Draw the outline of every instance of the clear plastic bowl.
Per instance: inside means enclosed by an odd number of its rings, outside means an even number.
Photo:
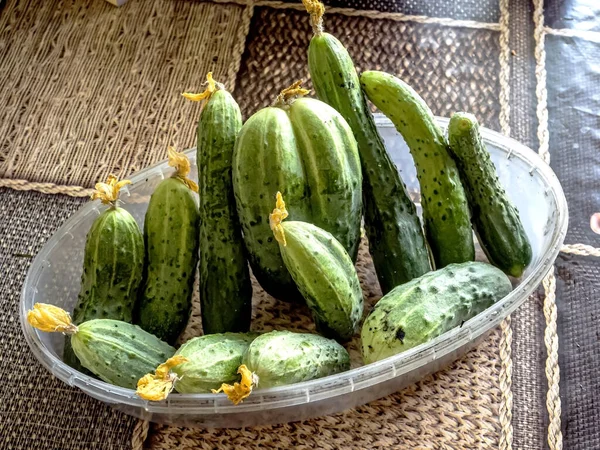
[[[521,280],[515,280],[515,289],[506,297],[459,328],[453,330],[428,343],[384,360],[329,377],[282,387],[256,390],[244,403],[234,407],[223,394],[171,394],[165,402],[148,402],[137,397],[133,390],[113,386],[85,375],[64,364],[61,359],[64,337],[60,334],[39,332],[26,323],[26,312],[37,302],[51,303],[72,311],[79,289],[85,235],[99,213],[97,201],[86,204],[55,233],[36,257],[30,269],[23,288],[20,309],[21,323],[26,340],[37,358],[49,371],[69,385],[78,387],[89,395],[131,415],[157,422],[182,426],[219,427],[237,427],[288,422],[329,414],[369,402],[395,392],[458,359],[477,344],[489,331],[527,299],[551,268],[565,237],[568,220],[567,204],[560,184],[552,170],[530,149],[497,133],[484,129],[482,133],[507,193],[518,208],[533,249],[533,260]],[[174,171],[163,162],[131,176],[132,183],[122,195],[123,205],[142,225],[149,196],[159,182]],[[412,159],[402,138],[386,118],[378,114],[376,121],[385,142],[410,191],[418,198],[419,188]],[[449,120],[438,118],[440,125],[446,127]],[[195,150],[187,153],[195,164]]]

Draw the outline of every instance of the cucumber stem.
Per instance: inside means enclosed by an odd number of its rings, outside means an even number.
[[[269,221],[270,227],[274,234],[275,238],[281,245],[285,246],[287,245],[284,231],[281,223],[288,215],[282,196],[281,192],[278,191],[276,195],[276,206],[272,213],[269,216]]]
[[[311,17],[310,21],[312,26],[313,32],[317,36],[323,33],[323,22],[322,18],[325,12],[325,7],[323,3],[318,0],[302,0],[303,5]]]
[[[176,172],[173,176],[179,179],[189,188],[196,193],[200,192],[198,186],[195,182],[188,178],[188,176],[191,170],[191,165],[188,157],[182,152],[177,152],[174,147],[170,146],[168,148],[168,159],[169,157],[168,165],[175,168]]]
[[[301,85],[304,80],[298,80],[288,87],[282,90],[275,100],[272,106],[278,107],[282,107],[291,104],[297,97],[301,97],[306,95],[310,93],[310,90],[302,88]]]

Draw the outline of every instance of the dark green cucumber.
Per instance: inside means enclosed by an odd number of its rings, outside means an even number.
[[[197,153],[200,202],[200,294],[203,330],[205,334],[248,331],[250,325],[252,289],[239,222],[236,211],[231,175],[233,151],[236,137],[242,125],[242,116],[238,105],[233,98],[226,90],[219,88],[213,93],[204,106],[198,124],[197,139]]]
[[[426,234],[437,268],[453,263],[472,261],[475,255],[474,245],[467,200],[455,163],[450,154],[447,142],[431,111],[420,96],[407,84],[390,74],[376,71],[363,72],[360,78],[361,84],[367,96],[393,123],[408,144],[416,166],[421,189],[421,199]]]
[[[105,382],[126,388],[135,389],[139,378],[147,373],[155,370],[157,366],[175,354],[175,349],[155,336],[143,330],[139,327],[125,322],[107,319],[97,319],[84,322],[78,326],[78,330],[71,336],[71,340],[74,352],[84,366]]]
[[[286,221],[281,224],[285,234],[285,245],[280,242],[280,250],[285,264],[310,309],[319,332],[325,336],[343,340],[349,340],[355,332],[363,312],[363,298],[358,277],[351,259],[343,247],[331,234],[316,226],[305,222],[293,221]]]
[[[264,108],[253,115],[243,126],[237,138],[234,152],[233,179],[237,210],[243,232],[244,240],[253,272],[263,288],[274,297],[288,300],[301,298],[288,271],[285,267],[276,242],[269,226],[268,216],[272,209],[276,193],[280,190],[287,202],[294,207],[290,219],[311,222],[329,231],[343,244],[350,255],[355,256],[360,235],[360,220],[362,212],[361,191],[361,176],[355,140],[346,122],[333,108],[322,102],[312,99],[299,99],[279,106]]]
[[[145,254],[144,286],[136,312],[135,322],[145,330],[170,343],[174,343],[185,327],[190,313],[192,293],[198,258],[198,229],[199,215],[195,193],[177,175],[164,180],[159,184],[150,198],[144,224]]]
[[[511,282],[503,272],[491,265],[480,262],[468,262],[460,264],[452,264],[442,269],[432,272],[396,288],[381,299],[364,322],[361,333],[361,341],[363,357],[365,364],[377,361],[407,350],[424,343],[458,326],[477,315],[508,294],[512,289]]]
[[[131,322],[135,304],[142,281],[144,246],[142,234],[136,221],[124,208],[111,206],[96,218],[86,238],[82,279],[78,300],[73,312],[73,322],[77,325],[93,319],[110,319]],[[81,370],[82,367],[72,349],[70,339],[66,338],[63,360],[75,369]]]
[[[471,219],[480,244],[491,263],[511,276],[520,277],[532,258],[532,249],[520,219],[518,211],[510,201],[498,179],[494,165],[480,135],[477,119],[469,113],[455,113],[451,118],[448,130],[450,147],[455,159],[467,196],[471,210]]]
[[[340,41],[330,34],[321,32],[312,37],[308,52],[309,67],[314,87],[319,98],[340,112],[351,128],[357,141],[363,173],[363,194],[365,227],[370,251],[381,288],[384,294],[396,286],[406,282],[431,270],[428,251],[420,222],[415,207],[408,194],[397,169],[393,163],[376,128],[373,117],[368,109],[352,59]]]
[[[258,387],[265,388],[291,384],[323,377],[345,371],[350,369],[350,360],[348,352],[337,342],[315,334],[297,333],[286,331],[273,331],[259,336],[250,344],[243,358],[243,364],[258,377]]]
[[[171,371],[176,374],[179,379],[175,384],[175,389],[181,393],[198,393],[209,392],[213,389],[218,389],[222,383],[232,383],[239,380],[237,371],[242,361],[243,355],[253,340],[257,337],[259,333],[223,333],[202,336],[191,339],[184,344],[177,350],[176,355],[184,356],[188,361],[172,368]]]

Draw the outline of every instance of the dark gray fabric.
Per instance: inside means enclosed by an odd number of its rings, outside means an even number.
[[[551,164],[561,181],[569,204],[570,220],[566,243],[584,243],[600,247],[600,237],[592,231],[589,224],[591,214],[600,211],[600,76],[596,62],[600,57],[600,44],[573,38],[550,35],[546,37],[548,98]],[[600,282],[600,262],[597,258],[564,256],[557,261],[558,273],[557,303],[558,307],[559,358],[561,373],[561,397],[563,405],[563,420],[565,447],[570,450],[600,448],[600,377],[600,343],[598,297]]]
[[[545,0],[545,21],[546,25],[552,28],[575,28],[581,30],[585,30],[600,31],[600,2],[597,0]]]
[[[56,379],[35,359],[25,341],[21,330],[18,311],[21,289],[33,257],[55,230],[87,199],[77,199],[65,196],[13,191],[8,189],[0,189],[0,381],[0,449],[28,450],[33,449],[79,450],[86,449],[131,449],[131,434],[137,420],[120,413]]]

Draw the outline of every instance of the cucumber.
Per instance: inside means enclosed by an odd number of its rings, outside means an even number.
[[[237,381],[238,377],[237,372],[238,368],[242,362],[243,355],[252,341],[257,337],[259,333],[225,333],[221,334],[206,335],[194,338],[182,345],[176,354],[185,357],[188,361],[172,368],[172,372],[177,375],[178,380],[175,384],[175,389],[181,393],[200,393],[209,392],[213,389],[217,389],[221,384]]]
[[[231,175],[233,151],[236,137],[242,125],[242,116],[238,105],[230,94],[220,85],[216,84],[202,111],[197,130],[197,159],[200,199],[200,295],[203,330],[205,334],[246,331],[250,328],[252,289],[248,266],[235,205]]]
[[[361,334],[362,353],[365,364],[371,363],[410,349],[426,342],[458,326],[477,315],[508,294],[512,289],[511,282],[503,272],[493,266],[480,262],[467,262],[459,264],[451,264],[444,268],[424,275],[394,289],[380,300],[363,324]]]
[[[381,288],[384,294],[393,288],[431,270],[428,251],[423,231],[415,206],[411,200],[396,168],[386,150],[383,141],[378,132],[360,87],[359,77],[349,54],[340,41],[330,34],[317,30],[310,43],[308,51],[309,69],[315,90],[319,98],[340,112],[351,128],[357,141],[363,176],[364,223],[370,251]]]
[[[532,258],[531,246],[520,219],[518,211],[510,201],[498,179],[494,165],[480,135],[477,119],[469,113],[455,113],[451,118],[448,130],[451,151],[455,159],[462,182],[465,188],[471,211],[471,220],[480,244],[491,263],[511,276],[520,277]]]
[[[350,360],[348,352],[337,342],[315,334],[295,333],[287,331],[272,331],[256,338],[249,346],[243,357],[243,363],[258,379],[258,385],[262,388],[266,388],[291,384],[323,377],[345,371],[350,369]]]
[[[295,221],[281,221],[288,215],[280,193],[277,194],[277,207],[271,215],[270,220],[283,260],[293,279],[310,309],[318,331],[325,336],[343,340],[349,340],[355,332],[363,312],[363,298],[358,277],[351,259],[343,247],[331,234],[316,226],[305,222]]]
[[[355,140],[346,122],[333,108],[315,99],[288,99],[290,93],[306,92],[295,85],[280,96],[277,106],[264,108],[253,115],[243,126],[236,140],[232,174],[237,209],[252,270],[262,287],[274,297],[289,300],[301,298],[283,261],[269,226],[268,215],[277,192],[281,190],[288,201],[295,206],[291,219],[310,222],[332,233],[342,244],[352,257],[356,257],[360,235],[360,224],[362,212],[361,189],[362,180]]]
[[[170,164],[178,168],[173,177],[163,180],[157,187],[150,198],[144,224],[145,256],[144,287],[135,313],[135,323],[159,338],[173,344],[186,326],[190,314],[192,293],[198,258],[198,235],[199,215],[195,193],[197,186],[185,177],[189,172],[189,161],[183,153],[177,153],[170,147],[169,152]]]
[[[408,85],[392,75],[376,71],[367,71],[361,75],[360,82],[367,96],[394,124],[405,140],[409,147],[414,160],[421,189],[421,201],[426,234],[437,268],[441,268],[449,264],[474,260],[475,252],[467,199],[455,163],[450,154],[446,138],[437,124],[431,111],[420,96]]]
[[[37,303],[34,309],[28,312],[28,322],[34,327],[47,332],[60,332],[70,335],[71,339],[72,349],[82,365],[105,382],[122,387],[135,389],[138,379],[148,372],[152,370],[175,353],[175,349],[155,336],[132,324],[121,321],[109,319],[97,319],[86,321],[77,326],[72,323],[68,313],[55,306]]]
[[[134,309],[142,280],[144,252],[143,236],[133,216],[117,205],[119,189],[130,181],[118,181],[112,174],[105,183],[98,183],[93,197],[110,206],[95,219],[86,237],[81,287],[73,313],[73,321],[76,325],[94,319],[110,319],[131,322]],[[83,368],[72,349],[70,339],[66,338],[62,360],[74,368],[83,372]]]

